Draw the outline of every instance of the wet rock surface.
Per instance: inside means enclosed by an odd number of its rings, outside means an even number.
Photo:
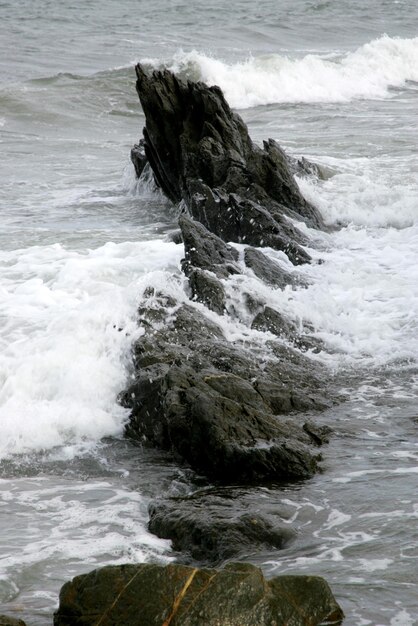
[[[148,332],[135,343],[135,356],[136,377],[122,397],[123,404],[131,409],[131,418],[126,432],[132,437],[174,452],[189,463],[195,470],[221,482],[236,482],[259,483],[266,480],[279,481],[306,478],[318,471],[318,453],[309,434],[303,428],[303,421],[296,415],[283,416],[297,409],[297,398],[303,394],[305,407],[315,411],[323,406],[317,392],[318,386],[323,384],[319,366],[314,371],[306,357],[288,347],[283,347],[282,361],[257,348],[227,342],[220,327],[206,318],[202,313],[187,305],[182,305],[161,324],[148,326]]]
[[[143,564],[135,565],[109,566],[75,578],[61,589],[59,607],[54,617],[54,626],[108,626],[112,625],[137,626],[148,626],[152,624],[160,626],[265,626],[292,624],[292,626],[319,626],[323,623],[337,625],[341,623],[343,615],[326,582],[319,577],[299,576],[283,576],[267,581],[258,568],[247,564],[230,564],[221,570],[196,568],[172,564],[165,566]]]
[[[119,400],[131,411],[125,434],[141,443],[170,451],[174,457],[217,485],[277,485],[309,478],[320,469],[320,446],[328,442],[330,432],[314,425],[314,414],[328,406],[329,371],[302,352],[324,348],[306,329],[245,287],[247,276],[272,290],[291,290],[306,287],[295,266],[310,262],[307,236],[296,225],[302,221],[311,228],[324,227],[319,212],[302,197],[292,173],[312,175],[314,165],[289,159],[275,141],[267,140],[261,148],[253,144],[240,117],[231,111],[219,88],[180,80],[168,71],[149,74],[137,65],[137,89],[146,117],[143,140],[132,150],[132,159],[138,176],[151,167],[155,181],[170,200],[183,206],[176,240],[185,246],[181,269],[187,283],[182,298],[150,285],[140,294],[139,323],[144,332],[133,346],[133,379]],[[104,569],[76,579],[64,588],[55,624],[131,623],[142,606],[144,623],[179,624],[339,624],[343,616],[323,579],[304,577],[284,577],[266,582],[257,568],[241,564],[220,571],[192,569],[181,566],[128,566]],[[202,493],[155,502],[150,507],[149,529],[160,537],[170,539],[183,561],[217,565],[234,557],[242,559],[260,550],[284,547],[296,534],[278,513],[260,514],[224,494]],[[229,338],[225,328],[240,316],[231,294],[241,291],[248,331]],[[279,251],[276,256],[289,262],[276,262],[263,247]]]
[[[25,622],[22,620],[14,618],[4,615],[0,615],[0,626],[26,626]]]
[[[152,503],[149,509],[150,516],[149,530],[161,538],[170,539],[174,550],[184,553],[186,559],[192,559],[201,563],[215,565],[232,558],[249,556],[259,550],[282,549],[297,535],[286,519],[286,511],[275,511],[269,514],[261,514],[250,509],[231,494],[223,492],[217,493],[208,493],[204,491],[187,497],[179,497]]]
[[[244,255],[245,265],[251,269],[258,278],[267,284],[277,288],[284,289],[288,286],[294,287],[303,285],[303,281],[293,273],[287,271],[270,259],[258,249],[247,247],[245,250]]]

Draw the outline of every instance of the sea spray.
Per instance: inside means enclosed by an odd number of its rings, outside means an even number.
[[[407,88],[407,81],[418,81],[418,38],[404,39],[384,35],[352,52],[346,53],[309,54],[301,58],[280,54],[272,54],[248,58],[245,62],[230,63],[195,50],[190,52],[179,52],[166,64],[169,69],[188,79],[201,80],[207,84],[220,86],[231,106],[240,109],[275,103],[303,102],[308,103],[347,102],[357,99],[376,99],[390,97],[392,87]],[[160,66],[160,62],[144,58],[143,63]]]

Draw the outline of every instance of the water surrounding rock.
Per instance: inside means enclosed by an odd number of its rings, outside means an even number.
[[[166,566],[141,564],[135,565],[109,566],[75,578],[61,589],[59,607],[54,617],[54,626],[148,626],[152,624],[162,626],[282,626],[288,624],[295,626],[341,625],[343,614],[325,581],[319,577],[299,576],[283,576],[267,581],[259,568],[245,564],[230,564],[221,570],[192,568],[188,566],[171,564]]]

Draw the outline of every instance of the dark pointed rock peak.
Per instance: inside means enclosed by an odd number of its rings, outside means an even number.
[[[211,189],[219,188],[227,194],[234,193],[241,195],[252,188],[254,201],[258,201],[256,190],[261,189],[266,197],[314,227],[323,228],[323,221],[316,209],[303,198],[290,170],[286,155],[273,140],[265,141],[263,149],[254,145],[249,136],[247,128],[241,118],[231,110],[220,89],[216,86],[210,87],[200,82],[184,82],[167,70],[147,74],[141,65],[136,65],[136,86],[146,119],[144,131],[144,150],[159,184],[168,197],[175,203],[184,198],[188,203],[193,192],[189,186],[195,181],[201,181]]]
[[[169,626],[218,626],[223,623],[232,626],[270,626],[274,624],[291,624],[295,626],[318,626],[326,624],[337,626],[342,622],[344,615],[323,578],[306,576],[280,576],[267,581],[259,568],[249,564],[231,563],[223,569],[202,569],[179,564],[158,565],[146,564],[108,566],[77,577],[63,586],[60,593],[59,607],[54,616],[54,626],[109,626],[113,624],[128,626],[147,626],[153,624]]]
[[[149,507],[150,518],[149,523],[149,530],[161,538],[170,539],[174,550],[183,552],[190,558],[205,564],[215,565],[231,558],[261,550],[281,549],[296,537],[296,532],[282,521],[278,515],[263,515],[247,510],[234,501],[224,498],[203,492],[192,496],[154,502]]]

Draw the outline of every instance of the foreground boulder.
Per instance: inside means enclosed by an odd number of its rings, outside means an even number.
[[[54,626],[274,626],[313,626],[342,624],[343,612],[336,602],[326,582],[319,577],[297,576],[280,576],[269,581],[265,580],[260,569],[247,564],[231,564],[220,570],[194,568],[182,565],[170,565],[164,566],[144,564],[136,565],[109,566],[75,578],[63,586],[60,595],[59,608],[54,617]]]

